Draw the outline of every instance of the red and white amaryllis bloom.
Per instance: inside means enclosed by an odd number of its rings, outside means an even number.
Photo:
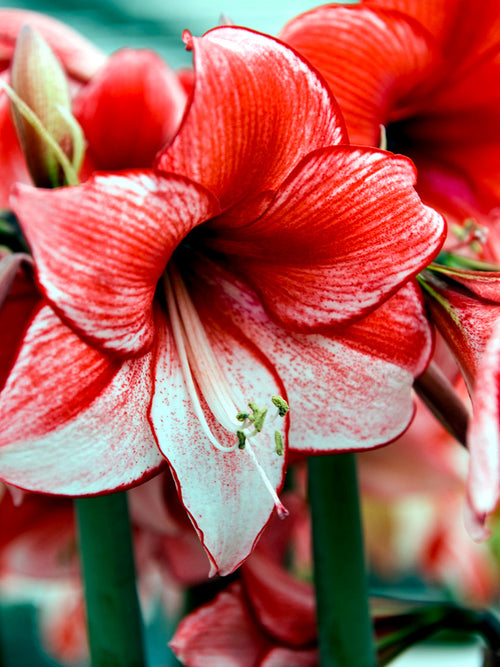
[[[185,37],[194,52],[196,84],[179,133],[157,160],[156,169],[94,174],[84,185],[48,191],[18,185],[10,201],[33,251],[39,285],[47,301],[34,316],[0,399],[0,470],[9,483],[34,490],[75,495],[94,494],[131,486],[170,464],[183,502],[217,571],[227,574],[247,556],[273,510],[282,483],[288,442],[295,450],[315,453],[370,448],[390,441],[406,428],[413,415],[412,379],[424,370],[431,349],[431,335],[418,292],[410,279],[436,255],[443,241],[444,223],[439,215],[422,205],[413,188],[416,173],[410,161],[379,150],[349,146],[343,120],[326,84],[309,64],[277,40],[241,28],[218,28],[199,38]],[[292,414],[283,416],[283,399],[288,399]]]
[[[350,138],[353,143],[378,146],[381,140],[381,126],[385,126],[389,149],[409,156],[415,162],[418,172],[417,190],[424,201],[442,210],[460,222],[472,214],[485,223],[489,214],[500,203],[500,126],[498,122],[498,110],[500,102],[500,12],[497,0],[481,0],[474,5],[474,17],[471,21],[470,4],[464,0],[365,0],[349,6],[332,4],[318,7],[292,20],[280,33],[281,38],[299,51],[325,76],[345,116]]]

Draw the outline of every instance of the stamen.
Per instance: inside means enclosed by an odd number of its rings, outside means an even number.
[[[261,466],[251,446],[248,437],[247,439],[245,451],[248,451],[253,460],[262,479],[265,485],[272,497],[279,517],[283,519],[289,515],[289,512],[280,500],[275,490],[271,484],[265,472]]]
[[[216,420],[225,428],[234,433],[239,426],[234,416],[239,412],[232,398],[232,392],[216,358],[202,323],[181,277],[171,262],[168,267],[173,294],[180,318],[180,324],[183,334],[183,346],[187,347],[186,351],[189,358],[189,363],[195,372],[196,377],[200,390]]]
[[[246,435],[244,431],[239,429],[236,433],[238,438],[238,448],[240,449],[244,449],[246,445]]]
[[[289,406],[287,402],[282,397],[278,395],[274,395],[271,399],[272,403],[276,406],[278,410],[278,415],[283,418],[289,411]]]
[[[251,412],[238,411],[232,396],[232,390],[224,373],[216,357],[209,339],[186,287],[175,265],[171,261],[164,276],[165,295],[173,334],[188,394],[195,414],[207,438],[216,449],[225,453],[233,452],[239,449],[249,454],[274,502],[279,516],[283,519],[288,514],[260,463],[250,443],[263,429],[268,411],[268,408],[260,408],[253,400],[248,403]],[[234,445],[228,447],[221,445],[208,424],[200,400],[201,393],[214,417],[222,427],[236,436]],[[278,396],[273,396],[271,401],[278,410],[271,421],[288,413],[288,405],[285,400]],[[279,430],[274,432],[276,454],[283,455],[283,438]]]
[[[274,435],[276,448],[276,453],[280,456],[284,455],[283,454],[284,449],[283,438],[281,432],[278,430],[276,430]]]
[[[177,307],[171,284],[167,276],[165,274],[164,282],[167,304],[175,342],[184,378],[193,409],[205,434],[211,443],[219,450],[225,452],[230,452],[235,451],[238,446],[238,441],[231,447],[226,447],[220,444],[211,431],[205,418],[194,383],[190,368],[184,343],[185,337],[182,324]]]

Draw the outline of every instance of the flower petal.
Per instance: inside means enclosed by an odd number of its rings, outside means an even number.
[[[197,609],[182,621],[169,645],[183,664],[192,667],[254,667],[259,664],[258,659],[269,644],[254,622],[246,606],[239,583],[234,583],[221,593],[211,602]]]
[[[157,283],[174,249],[193,227],[217,211],[218,205],[209,193],[182,177],[172,176],[167,179],[153,171],[130,171],[117,174],[97,174],[83,185],[50,191],[19,186],[14,191],[11,202],[32,248],[39,282],[47,298],[64,321],[90,343],[120,355],[138,354],[150,348],[154,334],[152,303]]]
[[[318,648],[304,649],[303,650],[291,649],[286,647],[278,646],[271,649],[259,664],[259,667],[290,667],[291,664],[295,667],[317,667],[319,659]]]
[[[63,495],[81,495],[96,494],[131,486],[159,469],[163,462],[150,429],[147,413],[151,392],[151,354],[120,364],[86,345],[65,326],[47,305],[39,310],[26,334],[20,353],[1,395],[0,414],[0,468],[2,481],[30,490]]]
[[[268,417],[261,433],[242,449],[223,453],[211,443],[194,412],[186,390],[170,325],[166,322],[158,331],[159,338],[154,391],[151,409],[151,419],[160,449],[170,464],[182,501],[192,520],[212,563],[212,573],[229,574],[247,557],[271,515],[275,504],[250,453],[251,448],[273,489],[279,489],[283,481],[285,456],[278,456],[275,451],[274,430],[281,428],[286,443],[286,422],[273,425]],[[210,300],[204,304],[197,300],[197,308],[220,365],[233,390],[238,411],[246,409],[248,401],[254,401],[260,406],[271,406],[270,399],[275,394],[283,395],[283,389],[279,380],[255,347],[231,326],[231,322],[214,313]],[[216,421],[202,398],[200,402],[210,428],[221,445],[229,447],[237,442],[236,433],[225,430]]]
[[[471,394],[480,361],[493,330],[496,322],[500,317],[500,305],[495,303],[483,301],[473,293],[460,288],[448,285],[438,278],[426,271],[426,283],[430,286],[428,304],[432,319],[456,359]]]
[[[473,515],[480,526],[484,526],[487,517],[496,507],[500,498],[500,335],[500,319],[494,327],[481,359],[474,384],[473,397],[473,415],[469,425],[468,438],[468,447],[470,454],[469,472],[467,481],[468,493],[468,502]]]
[[[199,299],[207,301],[215,312],[222,313],[250,339],[271,362],[284,383],[290,406],[290,446],[292,450],[308,452],[326,452],[368,449],[391,441],[407,428],[414,411],[412,392],[413,379],[425,370],[432,351],[432,334],[418,290],[410,282],[373,313],[355,324],[341,329],[339,334],[324,335],[316,334],[306,335],[287,331],[271,322],[254,292],[219,267],[199,265],[195,268],[204,281],[199,280]]]
[[[292,20],[280,33],[280,38],[303,54],[323,75],[338,101],[346,120],[350,139],[353,143],[374,146],[380,145],[380,125],[385,126],[402,109],[418,101],[419,90],[432,73],[431,67],[439,65],[439,57],[431,36],[418,23],[400,13],[359,4],[347,7],[325,5],[312,10]]]
[[[0,161],[0,208],[9,208],[9,196],[12,185],[16,182],[31,183],[31,179],[27,168],[26,163],[16,132],[13,122],[10,109],[10,101],[7,95],[2,91],[0,91],[0,133],[1,143],[0,143],[2,159]]]
[[[40,300],[40,296],[35,286],[31,268],[31,257],[22,253],[15,253],[2,256],[0,251],[0,383],[0,390],[4,385],[10,369],[15,359],[23,335],[31,320],[36,306]],[[29,271],[24,270],[29,266]]]
[[[234,267],[257,291],[270,315],[286,328],[304,332],[329,330],[333,326],[358,318],[374,308],[431,261],[444,241],[444,220],[435,211],[422,205],[414,189],[415,171],[409,160],[376,150],[342,146],[319,150],[305,158],[279,190],[266,213],[250,224],[230,228],[216,219],[206,227],[225,227],[209,242],[219,251],[235,258]]]
[[[267,633],[282,642],[294,646],[303,646],[313,642],[317,639],[316,608],[313,586],[308,583],[295,579],[282,567],[276,562],[263,556],[256,550],[243,566],[241,571],[248,598],[260,623]]]
[[[252,198],[264,190],[275,189],[303,156],[316,148],[347,142],[343,121],[337,106],[322,79],[300,56],[275,39],[242,28],[222,27],[211,31],[201,38],[188,37],[188,46],[194,50],[195,82],[193,97],[178,135],[166,152],[158,158],[159,169],[183,174],[205,186],[218,197],[224,209],[247,197]]]
[[[80,92],[74,103],[74,115],[82,126],[91,156],[98,169],[109,170],[138,167],[150,167],[157,152],[172,138],[181,120],[187,97],[174,72],[152,51],[124,49],[110,56],[105,65]]]

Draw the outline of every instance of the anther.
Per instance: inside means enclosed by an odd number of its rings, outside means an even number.
[[[287,402],[279,395],[274,395],[276,396],[272,396],[271,400],[274,406],[277,407],[279,416],[284,417],[289,411],[289,406]]]
[[[276,450],[277,455],[282,456],[283,454],[284,449],[283,438],[281,433],[279,430],[275,430],[274,436],[275,440]]]
[[[243,430],[237,430],[236,435],[237,433],[238,441],[238,448],[240,449],[244,449],[246,445],[246,435]]]

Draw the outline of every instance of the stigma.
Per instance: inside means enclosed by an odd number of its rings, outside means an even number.
[[[202,322],[185,284],[174,262],[169,262],[163,278],[167,308],[183,377],[193,410],[205,436],[215,449],[226,454],[245,455],[250,457],[272,498],[280,517],[288,516],[288,512],[279,499],[274,488],[257,458],[254,447],[268,446],[274,449],[276,455],[281,456],[284,450],[283,435],[279,429],[274,429],[274,439],[268,443],[262,441],[264,425],[270,425],[286,416],[289,410],[286,400],[280,396],[271,396],[267,406],[260,406],[253,400],[248,400],[244,410],[237,403],[227,377],[220,365]],[[234,435],[234,443],[228,446],[221,443],[210,427],[200,400],[201,394],[214,418],[223,429]]]

